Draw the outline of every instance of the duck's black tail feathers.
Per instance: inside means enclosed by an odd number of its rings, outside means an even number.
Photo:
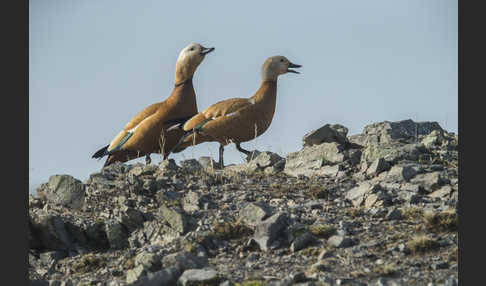
[[[108,154],[107,150],[109,146],[110,145],[106,145],[106,146],[102,148],[92,155],[92,158],[101,158],[106,155]]]

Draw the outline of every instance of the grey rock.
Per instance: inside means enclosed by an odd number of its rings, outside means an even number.
[[[202,167],[198,160],[194,159],[187,159],[189,160],[184,160],[180,161],[180,167],[188,171],[189,172],[194,172],[199,170],[203,168]]]
[[[382,158],[376,158],[367,169],[366,172],[367,175],[372,176],[376,175],[384,171],[387,171],[390,167],[389,163],[385,160]]]
[[[375,286],[397,286],[402,285],[390,279],[382,277],[381,277],[377,279],[374,284],[371,285]]]
[[[365,147],[362,153],[361,160],[370,163],[379,158],[382,158],[388,162],[394,164],[402,160],[417,161],[422,153],[426,150],[422,143],[417,143],[405,144],[401,143],[388,143],[384,144],[374,143],[375,144],[370,144]]]
[[[179,269],[181,273],[188,269],[198,269],[206,267],[208,263],[207,257],[196,256],[191,253],[183,251],[184,252],[179,252],[167,255],[162,258],[162,263],[164,267],[168,267],[175,266]]]
[[[328,244],[333,246],[337,248],[342,248],[349,247],[353,245],[353,240],[347,237],[339,235],[334,235],[330,237],[329,238],[327,241]]]
[[[365,181],[360,183],[360,185],[353,188],[346,193],[345,198],[351,201],[354,206],[361,206],[366,199],[367,199],[369,195],[375,193],[381,189],[381,186],[378,184],[373,184],[367,181]]]
[[[128,235],[125,229],[121,223],[117,221],[113,220],[110,220],[105,223],[105,228],[106,234],[109,244],[112,249],[122,249],[128,247]]]
[[[332,143],[324,143],[317,145],[305,147],[300,151],[291,153],[287,155],[284,171],[287,175],[296,176],[303,175],[309,177],[313,175],[321,175],[322,171],[321,167],[325,165],[330,165],[340,163],[347,159],[347,155],[344,151],[344,147],[334,142]]]
[[[170,267],[154,272],[150,272],[136,283],[133,284],[133,286],[170,286],[176,284],[177,280],[181,273],[180,270],[175,267]]]
[[[281,162],[285,162],[285,159],[281,157],[277,154],[272,152],[264,151],[266,152],[260,152],[255,156],[251,159],[251,156],[248,157],[247,160],[250,160],[247,165],[248,165],[248,170],[251,171],[264,170],[269,167],[271,167],[277,165],[277,163]],[[280,170],[276,170],[276,171],[280,171],[283,169],[283,165],[279,163]]]
[[[169,160],[164,160],[160,162],[159,167],[159,168],[163,173],[166,172],[175,171],[179,169],[179,165],[178,167],[174,160],[175,159],[167,159]]]
[[[162,266],[161,261],[161,256],[155,253],[145,252],[147,251],[142,251],[142,252],[138,254],[135,258],[135,266],[142,265],[144,269],[148,271],[153,272],[160,270]]]
[[[126,277],[126,282],[129,283],[133,283],[139,281],[142,277],[146,275],[146,270],[145,270],[143,265],[139,265],[131,269],[130,268],[127,272]]]
[[[331,166],[328,165],[321,167],[319,174],[323,176],[337,177],[339,171],[341,171],[341,165],[333,165]]]
[[[409,181],[413,184],[415,184],[420,185],[425,191],[429,193],[434,191],[438,189],[444,184],[444,180],[441,176],[439,171],[428,173],[418,175],[414,178]]]
[[[233,286],[236,285],[232,282],[228,280],[225,281],[220,283],[219,286]]]
[[[331,125],[327,124],[318,129],[305,134],[302,140],[303,142],[303,146],[311,146],[320,144],[325,142],[329,143],[334,142],[341,144],[345,144],[348,140],[346,136],[348,132],[347,128],[341,125],[337,124]]]
[[[168,207],[164,204],[162,204],[159,209],[159,216],[163,219],[168,222],[168,223],[173,229],[181,234],[183,234],[188,231],[189,225],[189,219],[185,213],[180,209],[175,207],[174,208],[170,208]]]
[[[213,285],[218,286],[221,280],[221,279],[216,270],[210,269],[190,269],[183,272],[183,273],[178,280],[177,285],[185,286],[208,285]]]
[[[435,198],[448,199],[452,193],[453,191],[452,187],[448,185],[446,185],[427,195],[430,197]]]
[[[458,280],[456,276],[455,278],[452,274],[444,283],[439,285],[440,286],[457,286],[458,284]]]
[[[198,192],[194,191],[190,191],[186,193],[185,193],[183,198],[181,202],[183,210],[188,213],[192,213],[196,211],[200,210],[201,202],[201,194]]]
[[[261,250],[266,251],[272,248],[279,247],[279,239],[288,225],[288,217],[286,213],[277,213],[256,225],[255,232],[253,237],[254,241],[258,244]]]
[[[315,239],[312,234],[308,232],[304,232],[304,233],[296,238],[295,239],[291,244],[290,248],[291,252],[296,252],[300,250],[305,248],[311,244]]]
[[[74,248],[72,238],[66,229],[65,224],[63,220],[60,216],[48,214],[49,215],[41,215],[32,219],[32,230],[35,234],[35,241],[34,245],[43,248],[51,250],[70,250]]]
[[[400,220],[402,217],[402,213],[399,209],[393,208],[395,209],[390,210],[387,214],[385,218],[388,220]]]
[[[201,156],[203,157],[199,157],[198,161],[202,168],[205,169],[217,169],[220,167],[218,163],[214,161],[212,157],[206,156]]]
[[[143,226],[144,218],[143,213],[136,209],[135,208],[123,206],[121,209],[122,213],[121,218],[121,223],[126,227],[129,232],[131,232],[140,227]]]
[[[410,119],[406,120],[398,121],[394,122],[386,121],[372,124],[365,126],[363,133],[368,136],[373,135],[378,135],[380,143],[387,143],[393,140],[401,139],[418,138],[419,135],[426,135],[431,133],[432,131],[437,130],[442,131],[442,129],[437,122],[415,122]]]
[[[439,130],[435,130],[423,138],[421,142],[423,143],[426,148],[433,148],[434,146],[441,145],[446,139],[444,138],[443,131]]]
[[[258,224],[266,218],[271,214],[271,210],[269,206],[261,202],[259,203],[248,203],[244,208],[240,210],[239,215],[240,219],[246,224],[249,226],[255,226]]]
[[[40,254],[40,259],[45,265],[49,265],[54,261],[56,261],[64,258],[67,257],[68,253],[65,251],[48,251]]]
[[[387,181],[400,182],[404,181],[408,181],[414,177],[417,173],[416,169],[414,168],[410,165],[396,165],[391,168],[386,177]]]
[[[81,209],[84,203],[85,191],[85,186],[81,181],[76,179],[69,175],[54,175],[49,178],[48,183],[41,186],[38,190],[38,195],[51,203],[55,205],[59,205],[70,208],[75,209]]]
[[[30,284],[28,285],[33,286],[49,286],[49,282],[45,280],[36,279],[34,280],[30,280]]]

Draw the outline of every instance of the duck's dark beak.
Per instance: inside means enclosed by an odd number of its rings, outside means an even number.
[[[208,48],[202,47],[201,52],[200,51],[201,55],[205,55],[215,50],[215,48],[214,47]]]
[[[302,67],[302,65],[294,64],[290,62],[289,61],[289,65],[287,71],[288,72],[299,74],[300,74],[299,72],[291,69],[289,68],[298,68]]]

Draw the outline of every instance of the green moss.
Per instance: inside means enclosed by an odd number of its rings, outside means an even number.
[[[333,226],[324,224],[320,224],[318,225],[314,225],[310,226],[308,230],[314,235],[317,237],[326,239],[335,234],[336,232],[336,228]]]

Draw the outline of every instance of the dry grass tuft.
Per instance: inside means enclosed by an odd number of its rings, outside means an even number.
[[[253,234],[253,230],[248,227],[238,220],[234,222],[217,222],[212,225],[214,230],[212,234],[215,237],[221,239],[232,239],[245,237]]]
[[[415,206],[410,206],[412,207],[404,208],[402,210],[402,215],[405,220],[414,221],[420,220],[423,218],[424,212],[422,208]]]
[[[425,213],[424,217],[426,229],[433,232],[450,232],[457,231],[458,222],[457,215],[455,210],[448,210],[450,211],[436,212],[429,212]]]
[[[406,248],[410,250],[412,254],[421,254],[435,250],[436,250],[440,247],[439,243],[435,240],[425,235],[416,235],[410,240],[406,243]]]

